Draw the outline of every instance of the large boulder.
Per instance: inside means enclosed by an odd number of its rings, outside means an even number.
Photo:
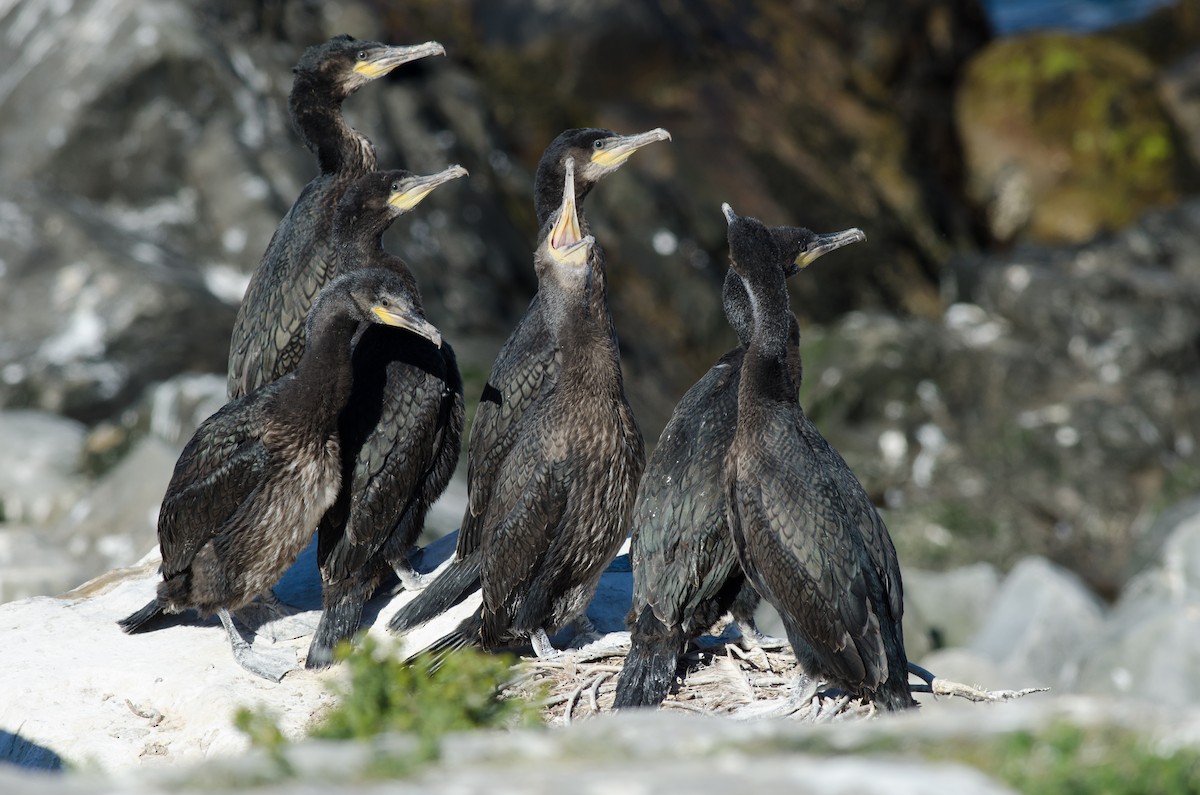
[[[965,70],[954,110],[962,142],[970,197],[985,210],[988,231],[995,240],[1031,239],[1041,242],[1084,242],[1102,231],[1120,229],[1150,207],[1170,204],[1177,198],[1188,155],[1178,150],[1176,132],[1154,89],[1157,70],[1146,56],[1110,37],[1039,33],[997,40],[974,56]]]
[[[1030,677],[1035,684],[1060,686],[1070,681],[1073,672],[1064,663],[1076,659],[1080,649],[1094,639],[1101,629],[1104,613],[1100,602],[1075,575],[1038,558],[1028,558],[1017,565],[1007,576],[985,621],[970,644],[970,650],[996,665],[1005,673],[1016,678]]]

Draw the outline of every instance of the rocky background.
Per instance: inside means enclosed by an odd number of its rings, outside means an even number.
[[[946,611],[920,582],[973,577],[984,607],[1001,610],[1000,583],[1036,572],[1070,583],[1086,618],[1066,617],[1104,651],[1104,621],[1173,615],[1196,594],[1175,571],[1194,571],[1165,539],[1199,515],[1200,348],[1200,5],[1185,0],[1099,34],[1033,31],[997,38],[977,0],[833,0],[829,2],[440,0],[308,2],[208,0],[17,0],[0,5],[0,522],[0,601],[63,592],[96,574],[139,560],[154,543],[155,514],[177,453],[197,423],[221,404],[228,337],[241,293],[279,219],[316,168],[285,115],[291,67],[304,47],[340,32],[397,43],[440,40],[449,56],[407,66],[346,102],[346,115],[377,144],[381,164],[428,172],[457,161],[471,172],[394,226],[387,243],[414,267],[431,317],[458,349],[471,408],[495,353],[533,294],[531,174],[544,146],[564,127],[669,128],[675,141],[646,148],[588,198],[589,217],[607,251],[628,390],[650,444],[679,396],[734,341],[718,305],[726,259],[722,201],[771,223],[799,223],[823,232],[858,225],[868,238],[791,281],[804,335],[804,405],[884,510],[906,572],[914,615]],[[909,634],[918,656],[968,642],[932,619]],[[431,521],[434,534],[456,527],[465,490],[457,481]],[[1043,682],[1067,685],[1084,675],[1051,653]],[[1180,665],[1190,698],[1198,698],[1194,640]]]

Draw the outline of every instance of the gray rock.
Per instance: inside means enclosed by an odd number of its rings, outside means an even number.
[[[18,524],[0,523],[0,603],[42,595],[63,593],[84,580],[84,564],[50,539],[45,528]]]
[[[0,411],[0,449],[5,453],[0,465],[0,528],[3,522],[44,524],[53,521],[66,511],[86,488],[87,477],[82,473],[83,456],[86,428],[78,422],[39,411]]]
[[[1193,601],[1200,601],[1200,500],[1193,500],[1186,504],[1192,511],[1190,515],[1182,516],[1167,540],[1162,553],[1162,564],[1164,572],[1173,590],[1179,593],[1180,597]]]
[[[906,602],[906,620],[911,609],[922,618],[924,631],[930,634],[931,648],[964,646],[976,635],[984,619],[994,602],[999,585],[999,576],[992,564],[980,563],[943,572],[935,572],[909,568],[902,572]],[[913,638],[906,621],[905,630],[906,644],[913,644]]]
[[[1103,609],[1099,601],[1074,574],[1041,558],[1025,558],[1004,579],[989,613],[969,647],[971,651],[999,666],[1004,673],[1022,681],[1021,687],[1039,685],[1059,685],[1071,678],[1070,671],[1064,671],[1064,663],[1076,658],[1080,650],[1096,638],[1103,625]]]
[[[147,436],[139,441],[114,469],[104,475],[90,492],[79,501],[69,515],[46,533],[52,542],[65,551],[76,561],[75,569],[88,580],[110,569],[133,565],[157,542],[157,520],[159,507],[175,466],[178,451],[156,436]]]
[[[1127,696],[1169,692],[1172,703],[1200,704],[1200,525],[1200,515],[1175,512],[1176,526],[1163,547],[1160,565],[1143,572],[1131,581],[1108,617],[1101,633],[1079,656],[1074,687],[1081,692]]]

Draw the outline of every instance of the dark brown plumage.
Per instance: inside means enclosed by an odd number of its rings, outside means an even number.
[[[760,598],[743,574],[730,536],[723,494],[724,464],[737,424],[738,389],[744,354],[753,332],[751,301],[740,278],[731,268],[725,280],[722,298],[726,315],[741,344],[723,356],[681,399],[658,441],[639,486],[632,519],[631,560],[634,578],[633,605],[628,618],[631,634],[631,650],[624,663],[615,698],[616,708],[658,706],[674,681],[678,658],[688,643],[732,610],[743,631],[758,635],[752,616]],[[784,263],[784,277],[795,274],[826,252],[863,238],[858,229],[822,236],[801,228],[779,228],[774,234],[796,239],[801,260]],[[798,352],[790,361],[797,384],[800,376]]]
[[[375,148],[366,136],[350,127],[341,116],[342,102],[365,84],[412,60],[445,52],[435,41],[413,46],[393,47],[341,35],[306,50],[294,70],[295,78],[288,102],[292,121],[306,147],[317,156],[321,172],[308,183],[279,225],[251,279],[239,309],[231,339],[227,391],[231,398],[239,397],[295,368],[304,347],[304,320],[318,292],[338,274],[333,251],[332,223],[339,198],[354,180],[376,169]]]
[[[497,472],[490,501],[480,516],[479,552],[482,608],[459,626],[448,644],[479,643],[489,648],[528,638],[539,657],[554,654],[547,635],[583,614],[603,571],[624,541],[637,482],[644,465],[644,445],[624,393],[617,342],[608,308],[603,253],[592,236],[578,238],[572,163],[567,162],[562,208],[535,253],[542,313],[560,365],[553,383],[547,384],[514,426],[514,441]]]
[[[256,674],[277,680],[293,666],[287,662],[256,657],[234,629],[230,614],[269,590],[310,540],[320,520],[337,495],[342,476],[336,421],[351,392],[350,342],[361,322],[395,325],[436,339],[437,331],[421,317],[405,279],[382,268],[352,272],[334,281],[321,293],[308,316],[305,352],[294,371],[243,397],[230,402],[200,425],[178,460],[159,513],[158,532],[162,556],[162,578],[155,601],[119,622],[126,632],[136,632],[157,615],[191,609],[220,615],[239,663]]]
[[[332,664],[337,643],[351,639],[360,622],[363,606],[390,572],[397,572],[407,588],[419,588],[422,582],[407,560],[408,552],[423,528],[428,507],[443,493],[458,462],[464,416],[462,382],[453,350],[446,340],[431,340],[407,330],[367,324],[357,336],[352,353],[354,384],[339,420],[343,479],[338,499],[322,521],[318,535],[318,560],[323,582],[323,613],[307,654],[306,668],[321,668]],[[343,196],[334,226],[336,256],[340,269],[379,268],[390,270],[405,280],[420,310],[420,292],[406,262],[383,249],[382,236],[395,219],[412,208],[438,186],[467,172],[455,166],[424,178],[403,170],[375,172],[359,179]]]
[[[903,610],[901,575],[893,544],[881,519],[856,477],[804,413],[798,402],[797,325],[789,309],[784,270],[800,251],[796,236],[769,229],[756,219],[739,217],[725,204],[732,267],[744,282],[752,307],[753,331],[745,354],[739,387],[737,428],[726,460],[725,493],[728,521],[741,564],[759,592],[778,609],[797,659],[809,679],[792,694],[802,700],[822,681],[891,710],[914,707],[907,680],[908,668],[901,625]]]
[[[516,429],[522,416],[557,375],[561,362],[545,319],[539,290],[519,323],[498,354],[478,405],[468,442],[468,507],[462,522],[454,561],[430,586],[393,616],[389,629],[401,633],[442,613],[478,586],[478,552],[484,513],[495,498],[495,481],[517,437]],[[565,130],[546,148],[535,175],[534,200],[541,238],[550,233],[549,219],[561,205],[565,163],[570,162],[574,172],[577,225],[572,233],[581,237],[589,233],[588,222],[578,208],[598,181],[621,166],[633,153],[647,144],[671,138],[663,129],[623,137],[603,128]]]

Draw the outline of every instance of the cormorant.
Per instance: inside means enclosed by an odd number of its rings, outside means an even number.
[[[624,392],[617,342],[608,307],[603,252],[591,235],[579,237],[572,161],[566,161],[562,208],[535,253],[542,317],[560,363],[554,382],[548,383],[513,426],[514,442],[497,470],[491,498],[480,516],[479,557],[482,606],[439,645],[450,646],[477,642],[490,649],[527,637],[539,658],[555,654],[547,634],[582,616],[603,572],[625,539],[636,486],[644,465],[644,444]]]
[[[440,333],[422,317],[406,279],[385,269],[368,269],[345,274],[323,289],[308,316],[305,350],[296,368],[290,373],[226,405],[202,423],[180,454],[157,519],[163,574],[154,601],[117,623],[128,633],[150,628],[144,624],[160,615],[192,609],[218,615],[228,635],[237,661],[250,672],[277,681],[295,665],[255,654],[233,626],[230,614],[271,588],[310,540],[321,518],[337,496],[342,475],[337,424],[352,387],[351,340],[364,320],[404,328],[438,342]]]
[[[468,506],[461,524],[455,556],[450,565],[421,594],[398,610],[388,626],[393,632],[402,633],[440,614],[478,587],[478,553],[483,515],[494,499],[495,483],[503,463],[515,440],[517,423],[547,385],[553,383],[561,364],[553,338],[547,327],[540,292],[534,296],[521,321],[500,350],[478,404],[468,443]],[[541,237],[549,232],[548,220],[561,205],[566,163],[574,169],[576,226],[570,234],[586,237],[590,228],[581,210],[583,201],[600,179],[618,169],[636,150],[656,141],[670,140],[670,133],[660,128],[624,137],[604,128],[568,129],[556,137],[544,152],[535,173],[534,204]]]
[[[227,391],[231,398],[239,397],[295,368],[304,347],[304,320],[317,293],[337,274],[332,242],[332,224],[338,200],[352,182],[376,168],[376,149],[366,136],[350,127],[341,116],[341,103],[361,87],[409,61],[445,52],[435,41],[411,46],[389,46],[341,35],[306,50],[293,71],[295,76],[289,99],[289,111],[295,127],[306,147],[318,157],[320,173],[309,182],[279,225],[249,283],[237,315],[231,339]]]
[[[803,672],[789,699],[794,705],[811,699],[821,681],[891,710],[917,706],[910,693],[902,630],[902,581],[895,550],[882,519],[845,461],[824,439],[798,403],[798,327],[789,307],[784,270],[803,249],[803,237],[770,229],[756,219],[737,216],[727,204],[721,207],[727,218],[731,263],[750,296],[754,329],[744,357],[738,393],[738,425],[726,460],[724,489],[728,519],[739,560],[757,590],[779,611],[790,643]]]
[[[368,325],[359,333],[353,348],[353,388],[339,421],[343,478],[338,500],[322,521],[318,533],[318,559],[323,581],[323,614],[308,651],[306,668],[330,666],[337,643],[349,639],[357,628],[364,605],[388,573],[395,570],[407,588],[417,589],[421,582],[406,556],[423,528],[427,509],[444,491],[458,461],[464,417],[462,382],[453,350],[444,339],[439,345],[408,330]],[[385,268],[403,277],[419,311],[420,292],[404,260],[383,250],[382,236],[393,221],[444,182],[466,175],[465,169],[455,166],[424,178],[403,170],[375,172],[359,179],[341,198],[334,227],[338,269]]]
[[[640,483],[632,519],[631,559],[634,579],[633,605],[628,618],[632,645],[619,677],[614,707],[654,707],[662,703],[675,678],[678,658],[688,643],[731,611],[745,634],[759,637],[752,618],[760,597],[744,576],[730,537],[723,494],[724,464],[737,424],[738,387],[744,354],[753,332],[751,302],[740,277],[731,269],[727,272],[723,290],[724,311],[741,344],[724,355],[682,398],[661,435]],[[800,246],[797,258],[782,263],[784,278],[795,274],[827,252],[864,238],[860,230],[819,235],[802,228],[777,231],[794,237]],[[792,377],[799,383],[798,353],[792,365]]]

